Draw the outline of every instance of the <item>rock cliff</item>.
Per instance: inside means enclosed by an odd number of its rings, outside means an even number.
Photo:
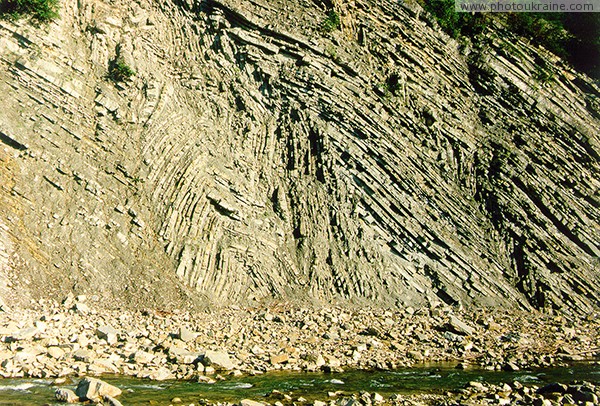
[[[383,306],[425,305],[437,301],[453,304],[552,309],[586,314],[600,305],[600,244],[599,177],[600,91],[596,84],[549,53],[497,27],[476,44],[451,40],[418,5],[388,0],[325,1],[207,0],[127,1],[63,0],[59,19],[46,26],[0,21],[0,292],[5,304],[65,296],[69,292],[86,294],[108,306],[188,306],[205,303],[224,304],[270,300],[334,301]],[[107,77],[110,64],[121,59],[136,72],[126,83],[115,83]],[[341,15],[341,29],[325,33],[322,27],[331,6]]]

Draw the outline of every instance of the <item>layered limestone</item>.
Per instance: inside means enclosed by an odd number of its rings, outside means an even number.
[[[45,27],[0,21],[0,147],[0,292],[5,302],[24,298],[23,291],[35,298],[83,293],[108,305],[185,306],[204,303],[227,304],[276,299],[368,303],[383,306],[425,305],[432,302],[548,308],[587,314],[598,307],[600,219],[598,189],[600,115],[597,85],[547,52],[498,29],[478,45],[452,40],[417,6],[394,1],[312,2],[203,0],[152,2],[61,1],[61,18]],[[109,64],[119,57],[137,73],[129,82],[115,84],[107,77]],[[341,14],[342,28],[326,34],[321,27],[331,5]],[[539,67],[552,71],[542,82]]]

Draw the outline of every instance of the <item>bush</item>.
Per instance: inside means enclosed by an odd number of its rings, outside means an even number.
[[[600,15],[596,13],[550,13],[546,14],[534,13],[517,13],[508,15],[507,22],[508,27],[511,31],[528,38],[533,42],[544,47],[555,54],[567,60],[577,68],[595,78],[600,79]]]
[[[109,69],[109,76],[112,80],[116,82],[120,82],[125,81],[135,75],[135,71],[124,62],[120,57],[111,62]]]
[[[600,13],[498,13],[494,14],[482,13],[460,13],[455,11],[454,0],[421,0],[425,10],[432,14],[442,29],[452,37],[467,36],[474,37],[485,30],[491,19],[502,20],[507,30],[528,39],[535,44],[542,46],[558,56],[567,60],[577,68],[596,79],[600,79]],[[551,79],[543,73],[540,78],[544,80]]]
[[[566,49],[567,42],[573,36],[565,30],[560,14],[550,15],[546,15],[534,13],[510,13],[507,18],[508,28],[515,33],[528,38],[533,42],[544,47],[558,56],[565,58],[569,55]]]
[[[455,5],[454,0],[426,0],[423,5],[426,10],[433,15],[441,28],[451,37],[456,38],[460,35],[466,35],[471,36],[479,34],[486,28],[488,16],[483,13],[475,13],[473,14],[455,11]]]
[[[17,19],[25,15],[29,15],[33,18],[41,22],[47,22],[58,17],[58,0],[3,0],[0,3],[0,16],[15,19]]]
[[[534,68],[532,73],[532,77],[538,82],[542,84],[545,84],[551,81],[554,77],[555,72],[553,67],[550,63],[540,56],[536,56],[534,60]]]
[[[328,13],[327,17],[323,23],[322,24],[322,29],[326,32],[331,32],[337,29],[339,29],[341,23],[339,14],[335,11],[331,9]]]
[[[441,28],[449,35],[454,38],[456,38],[460,32],[458,24],[459,14],[454,9],[454,2],[451,0],[429,0],[424,3],[425,9],[433,15]]]

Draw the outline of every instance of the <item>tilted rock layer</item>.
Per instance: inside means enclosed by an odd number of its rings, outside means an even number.
[[[248,303],[267,299],[333,301],[384,306],[423,305],[433,302],[548,308],[587,314],[599,305],[600,217],[598,187],[600,116],[598,86],[545,51],[530,45],[499,28],[476,46],[451,40],[418,6],[402,5],[395,1],[361,0],[332,4],[341,16],[341,29],[326,34],[322,28],[330,4],[318,2],[205,0],[182,2],[62,0],[59,19],[45,27],[0,21],[0,295],[6,303],[83,293],[108,305],[186,306],[196,303]],[[137,73],[128,83],[113,83],[107,76],[111,62],[120,58]]]

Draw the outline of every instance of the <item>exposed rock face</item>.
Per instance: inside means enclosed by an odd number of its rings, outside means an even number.
[[[314,4],[279,1],[115,2],[65,0],[62,4],[61,19],[43,28],[0,22],[0,92],[4,95],[0,117],[0,295],[12,299],[26,288],[36,297],[74,292],[107,297],[105,304],[182,305],[197,302],[232,303],[267,298],[341,300],[389,305],[422,304],[433,301],[561,309],[586,313],[598,305],[600,234],[598,187],[599,129],[598,86],[545,53],[507,35],[491,35],[484,48],[465,47],[443,35],[418,7],[400,6],[396,1],[359,1],[337,5],[343,30],[324,35],[319,28],[327,13]],[[114,84],[106,78],[108,66],[118,56],[137,72],[129,83]],[[534,78],[540,60],[555,71],[551,79],[543,84]]]

